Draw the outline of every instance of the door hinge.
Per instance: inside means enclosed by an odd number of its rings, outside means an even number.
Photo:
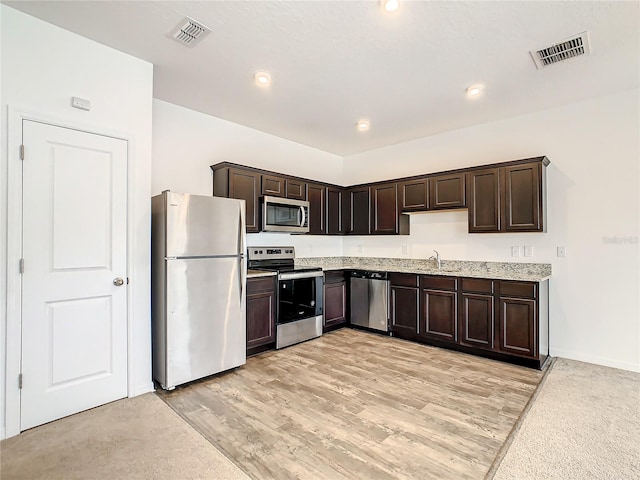
[[[19,273],[22,274],[24,273],[24,259],[20,259],[19,262]]]
[[[25,148],[24,144],[21,144],[20,147],[20,159],[23,160],[24,160],[25,156]]]
[[[23,375],[24,374],[20,373],[18,379],[18,385],[19,389],[22,389],[23,387]]]

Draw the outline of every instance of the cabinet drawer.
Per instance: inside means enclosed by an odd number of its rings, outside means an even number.
[[[493,293],[493,281],[489,280],[481,279],[463,278],[460,280],[461,284],[461,290],[467,292],[489,293]]]
[[[420,288],[426,288],[442,290],[456,290],[457,284],[457,279],[453,277],[427,276],[420,276]]]
[[[390,284],[393,286],[397,286],[418,287],[418,275],[412,274],[394,273],[389,274]]]
[[[324,280],[325,284],[337,283],[346,281],[345,280],[345,276],[343,271],[328,271],[324,273]]]
[[[275,291],[275,275],[270,277],[263,277],[247,279],[247,294],[251,294],[261,292]]]
[[[506,296],[528,298],[536,298],[537,294],[537,284],[529,282],[505,281],[499,281],[499,292],[501,296]]]

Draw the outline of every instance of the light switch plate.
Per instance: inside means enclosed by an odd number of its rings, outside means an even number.
[[[402,245],[402,254],[406,255],[407,253],[408,255],[408,245]]]
[[[533,257],[533,247],[531,246],[524,246],[524,257]]]
[[[557,257],[561,257],[562,258],[566,257],[566,248],[563,246],[557,246]]]
[[[520,247],[518,246],[512,246],[511,249],[511,256],[514,257],[520,257]]]

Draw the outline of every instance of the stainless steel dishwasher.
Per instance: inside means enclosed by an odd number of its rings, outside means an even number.
[[[377,330],[379,331],[388,332],[388,307],[389,285],[386,272],[352,271],[350,275],[350,324]]]

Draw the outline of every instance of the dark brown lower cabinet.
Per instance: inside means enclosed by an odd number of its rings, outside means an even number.
[[[499,346],[499,350],[503,352],[522,356],[537,357],[536,334],[536,301],[531,299],[515,298],[503,297],[498,297]]]
[[[457,294],[456,289],[457,279],[449,277],[420,276],[420,307],[419,330],[420,336],[453,342],[457,342]]]
[[[275,343],[276,290],[276,276],[247,279],[246,313],[247,349],[247,355],[263,350],[256,347],[270,346]]]
[[[494,345],[494,299],[493,295],[462,292],[460,295],[460,344],[478,348],[493,349]]]
[[[345,277],[343,272],[325,272],[324,299],[324,330],[325,332],[346,324],[347,318],[347,303],[346,282]]]
[[[391,273],[390,278],[390,329],[392,333],[402,338],[414,340],[418,333],[418,322],[420,307],[419,308],[420,295],[418,285],[418,275],[410,274]]]
[[[390,273],[390,306],[391,334],[397,337],[503,360],[507,360],[538,368],[542,367],[549,354],[548,317],[548,281],[532,282],[404,274]]]

